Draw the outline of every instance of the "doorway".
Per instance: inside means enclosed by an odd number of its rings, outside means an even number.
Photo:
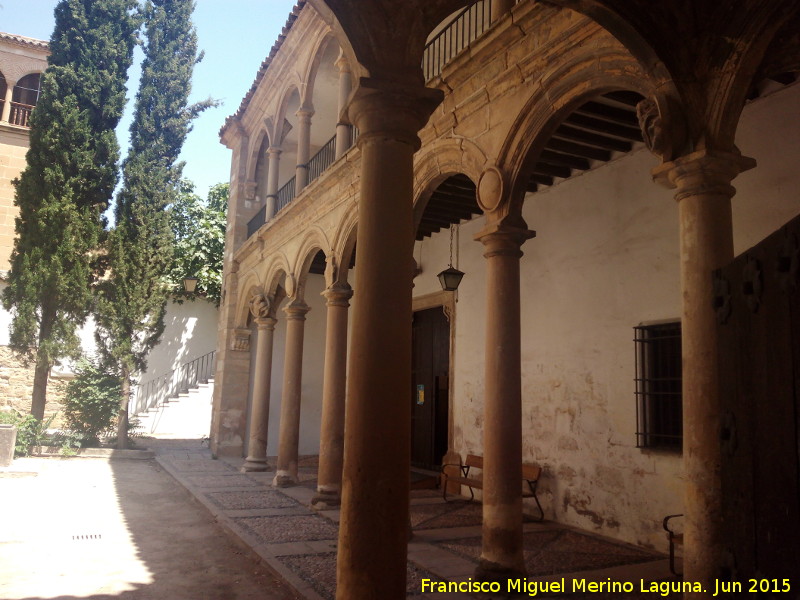
[[[412,364],[411,401],[412,405],[411,440],[411,466],[437,471],[448,448],[450,326],[442,306],[414,312],[412,330]]]

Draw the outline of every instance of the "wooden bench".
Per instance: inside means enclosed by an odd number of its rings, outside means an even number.
[[[682,514],[673,514],[665,517],[662,524],[664,529],[668,534],[669,546],[669,552],[670,570],[675,575],[681,575],[683,574],[676,571],[675,564],[675,551],[677,546],[683,547],[684,536],[682,532],[678,532],[669,526],[672,519],[685,516]]]
[[[447,494],[448,483],[463,485],[469,488],[471,496],[470,500],[474,500],[474,489],[483,489],[483,457],[475,455],[468,454],[463,465],[453,463],[443,464],[441,469],[442,477],[443,500],[448,501]],[[543,510],[536,494],[537,485],[542,470],[538,465],[522,464],[521,477],[523,487],[521,491],[522,497],[532,497],[536,503],[539,513],[538,521],[543,520]],[[479,470],[482,472],[476,474],[473,470]]]

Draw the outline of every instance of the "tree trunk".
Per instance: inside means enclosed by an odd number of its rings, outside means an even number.
[[[128,440],[128,409],[130,394],[130,375],[127,368],[122,368],[122,388],[119,409],[117,435],[117,449],[126,449]]]
[[[46,402],[47,387],[50,370],[50,366],[48,361],[37,352],[37,360],[35,368],[32,395],[31,414],[40,421],[43,421]]]
[[[45,342],[48,341],[52,331],[52,323],[53,317],[52,312],[48,305],[42,306],[42,317],[40,325],[32,394],[31,414],[40,421],[43,421],[46,402],[46,398],[48,381],[51,368],[51,363],[44,349]]]

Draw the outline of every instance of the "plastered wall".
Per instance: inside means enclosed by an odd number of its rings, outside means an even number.
[[[522,332],[523,460],[538,462],[545,468],[540,490],[547,517],[638,544],[665,550],[665,539],[659,523],[665,515],[682,511],[682,471],[680,454],[635,448],[634,354],[633,329],[636,324],[681,317],[678,242],[678,211],[671,191],[652,183],[649,172],[658,162],[648,151],[641,149],[526,198],[523,216],[538,236],[524,244],[521,265]],[[739,254],[800,212],[800,179],[796,168],[800,155],[800,125],[795,108],[800,104],[800,85],[753,102],[745,111],[736,143],[744,154],[756,158],[760,166],[733,181],[739,192],[733,201],[735,248]],[[459,268],[467,273],[458,292],[452,392],[453,448],[461,454],[482,452],[484,356],[485,268],[482,245],[472,239],[482,227],[482,217],[460,227]],[[439,290],[436,274],[448,265],[449,235],[446,230],[416,245],[415,254],[423,269],[415,281],[415,296]]]

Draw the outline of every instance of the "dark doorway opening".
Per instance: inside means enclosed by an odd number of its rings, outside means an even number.
[[[412,409],[411,438],[411,466],[437,471],[448,448],[450,328],[448,320],[441,306],[415,312],[412,327],[412,382],[411,397]]]

